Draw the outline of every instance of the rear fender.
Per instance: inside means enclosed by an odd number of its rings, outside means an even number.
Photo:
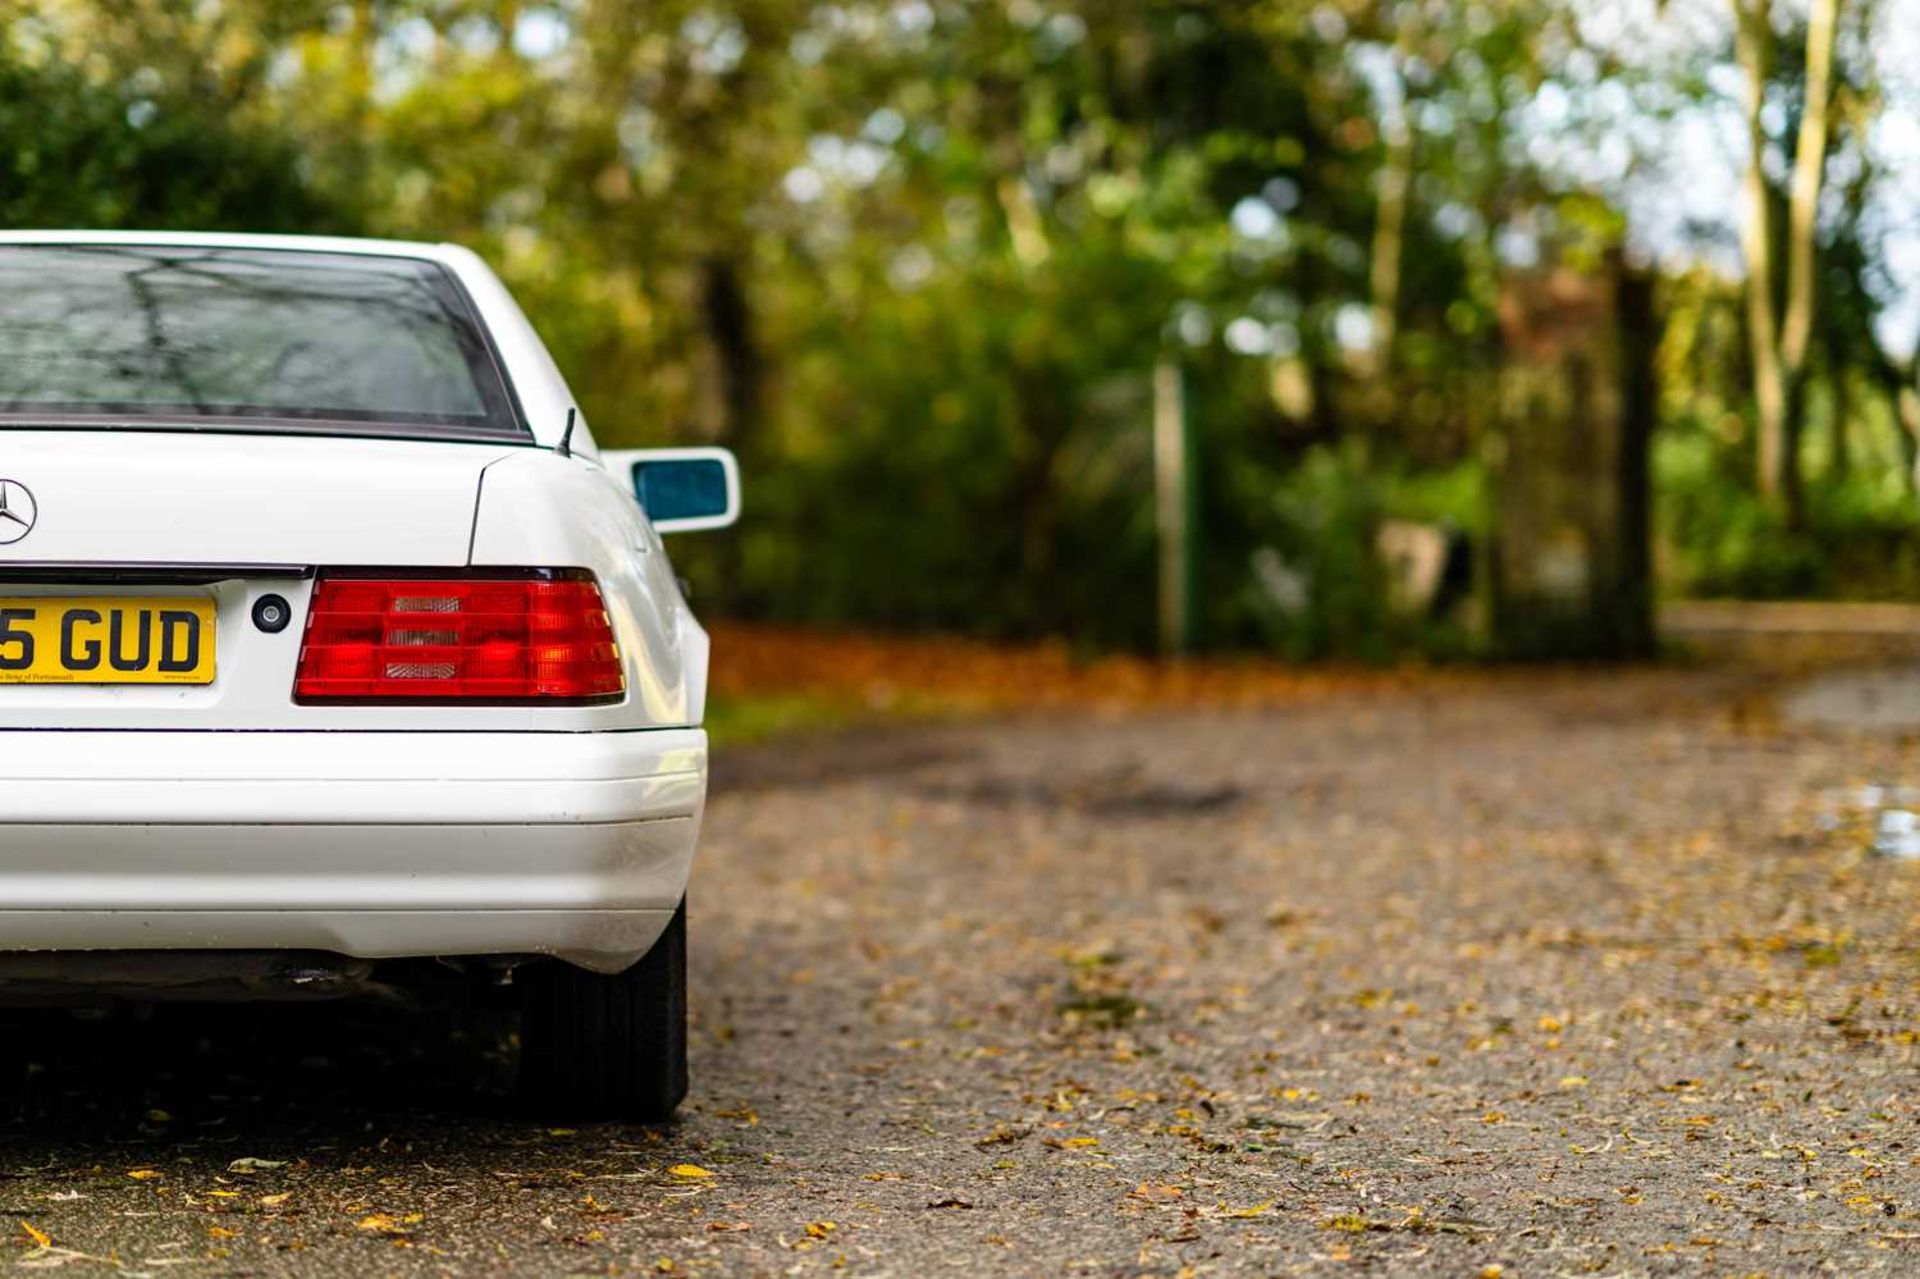
[[[626,727],[672,727],[698,725],[703,711],[708,642],[681,594],[665,550],[632,499],[594,461],[530,449],[495,463],[483,473],[470,555],[473,567],[577,567],[591,569],[599,580],[623,656],[629,697],[624,707],[587,708],[594,727],[607,727],[591,709],[623,714]]]

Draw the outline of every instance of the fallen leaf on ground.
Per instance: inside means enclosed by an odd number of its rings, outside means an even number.
[[[711,1171],[696,1165],[688,1164],[679,1164],[668,1169],[670,1175],[685,1179],[703,1179],[712,1178],[715,1174]]]
[[[1167,1200],[1181,1198],[1185,1193],[1182,1187],[1174,1185],[1160,1185],[1142,1182],[1130,1192],[1129,1197],[1142,1200]]]

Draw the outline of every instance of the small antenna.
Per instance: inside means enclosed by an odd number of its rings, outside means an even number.
[[[556,453],[562,457],[571,457],[570,443],[576,421],[577,411],[576,407],[569,407],[566,423],[563,433],[555,449]]]

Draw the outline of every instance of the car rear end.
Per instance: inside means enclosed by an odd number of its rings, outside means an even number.
[[[592,458],[555,452],[527,422],[525,401],[555,399],[551,365],[527,359],[525,323],[473,264],[395,245],[350,249],[159,239],[0,246],[0,625],[0,1001],[58,990],[207,991],[222,982],[277,996],[350,987],[380,961],[428,957],[551,992],[535,1020],[590,991],[661,1006],[674,998],[670,961],[704,796],[707,745],[699,723],[707,641],[683,603],[653,529]],[[643,1116],[669,1109],[685,1086],[682,1058],[602,1081],[602,1101]],[[555,1063],[552,1045],[578,1033],[568,1012],[534,1046],[549,1080],[567,1083],[582,1067]]]

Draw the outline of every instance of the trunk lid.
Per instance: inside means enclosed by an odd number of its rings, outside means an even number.
[[[0,539],[21,535],[0,546],[0,571],[24,565],[281,565],[462,565],[467,561],[481,470],[511,450],[498,445],[328,437],[169,433],[139,429],[119,431],[32,431],[0,429],[0,472],[15,519],[0,519]],[[20,531],[21,487],[31,496],[32,529]]]

